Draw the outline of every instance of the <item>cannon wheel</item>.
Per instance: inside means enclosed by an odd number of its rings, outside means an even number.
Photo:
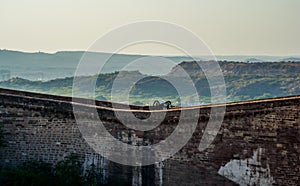
[[[153,103],[154,108],[155,107],[159,107],[160,106],[160,102],[157,100],[156,99]]]
[[[166,101],[164,104],[167,109],[170,109],[171,107],[171,101]]]

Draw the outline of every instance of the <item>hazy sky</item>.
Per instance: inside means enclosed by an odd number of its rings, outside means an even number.
[[[54,52],[60,50],[85,50],[98,38],[112,29],[133,22],[147,20],[161,20],[181,25],[195,33],[206,42],[215,54],[228,55],[300,55],[300,0],[0,0],[0,48],[27,51],[35,51]],[[177,54],[175,50],[163,47],[148,45],[140,45],[123,51],[129,53],[160,54]]]

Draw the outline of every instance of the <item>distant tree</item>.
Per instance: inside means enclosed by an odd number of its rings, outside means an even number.
[[[106,101],[107,100],[104,96],[100,95],[98,96],[96,96],[96,100],[102,100]]]
[[[145,105],[140,101],[134,101],[133,104],[136,105]]]

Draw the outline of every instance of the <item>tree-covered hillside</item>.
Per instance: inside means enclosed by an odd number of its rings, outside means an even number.
[[[183,62],[174,67],[168,75],[159,77],[157,76],[147,76],[135,71],[127,71],[110,73],[91,76],[85,76],[77,77],[77,81],[80,85],[81,92],[83,97],[88,97],[88,90],[86,86],[93,81],[96,86],[95,93],[97,99],[110,100],[112,87],[114,82],[117,77],[123,81],[132,83],[139,79],[139,81],[130,89],[130,103],[135,104],[147,104],[156,99],[170,100],[174,103],[181,101],[177,91],[166,79],[182,83],[183,95],[186,99],[182,106],[193,105],[193,101],[196,96],[185,86],[187,81],[179,72],[179,69],[182,68],[190,75],[200,97],[200,102],[204,104],[210,102],[210,90],[208,82],[203,73],[194,62]],[[300,94],[300,63],[289,62],[259,63],[225,62],[219,62],[220,66],[223,72],[226,85],[227,97],[227,102],[285,96]],[[58,79],[45,82],[39,81],[31,81],[19,78],[14,78],[0,83],[0,87],[45,93],[72,96],[73,77],[68,78]],[[125,89],[128,89],[128,85],[120,83],[116,92],[119,101],[121,100]],[[211,62],[202,62],[206,64]]]

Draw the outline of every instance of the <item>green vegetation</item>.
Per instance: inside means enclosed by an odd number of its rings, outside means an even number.
[[[64,160],[59,162],[54,168],[50,164],[40,161],[31,161],[27,162],[20,166],[14,167],[6,167],[1,170],[0,175],[0,185],[13,186],[51,186],[55,185],[60,186],[96,186],[101,185],[105,186],[114,185],[129,185],[126,181],[116,177],[112,177],[107,180],[106,183],[101,183],[100,180],[102,180],[100,175],[93,164],[89,168],[84,175],[83,172],[82,166],[78,160],[77,156],[71,155]]]
[[[51,165],[43,162],[27,162],[22,165],[18,167],[8,167],[1,171],[1,179],[0,183],[3,185],[42,185],[49,186],[54,184],[54,179],[53,181],[54,175],[52,174],[52,170]]]
[[[74,186],[78,185],[82,185],[84,180],[82,176],[81,177],[82,168],[81,170],[81,165],[76,156],[73,155],[67,158],[63,161],[58,162],[58,163],[55,168],[54,173],[55,178],[56,176],[56,180],[58,183],[58,185],[74,185]]]
[[[193,93],[187,85],[189,81],[175,72],[179,66],[189,73],[199,95],[199,102],[203,104],[211,103],[210,90],[208,82],[203,73],[195,63],[191,62],[184,62],[177,66],[166,76],[162,77],[148,76],[144,75],[137,71],[126,71],[90,76],[77,77],[79,97],[87,97],[91,98],[88,86],[91,83],[96,85],[95,90],[95,98],[101,100],[112,100],[111,94],[114,81],[117,77],[128,82],[133,83],[137,79],[141,79],[130,89],[129,104],[144,105],[151,104],[155,100],[169,100],[174,104],[185,106],[194,104],[198,97]],[[227,102],[268,98],[293,95],[300,94],[300,76],[300,63],[287,62],[285,63],[280,62],[274,63],[248,63],[226,62],[220,62],[220,66],[223,71],[227,92]],[[51,94],[68,96],[72,96],[73,77],[52,80],[47,82],[37,81],[31,81],[19,78],[14,78],[0,83],[0,87]],[[120,83],[114,95],[113,101],[122,102],[128,98],[124,94],[124,90],[128,88],[128,84]],[[175,87],[163,78],[167,78],[175,82],[182,82],[180,85],[183,91],[180,97]]]

